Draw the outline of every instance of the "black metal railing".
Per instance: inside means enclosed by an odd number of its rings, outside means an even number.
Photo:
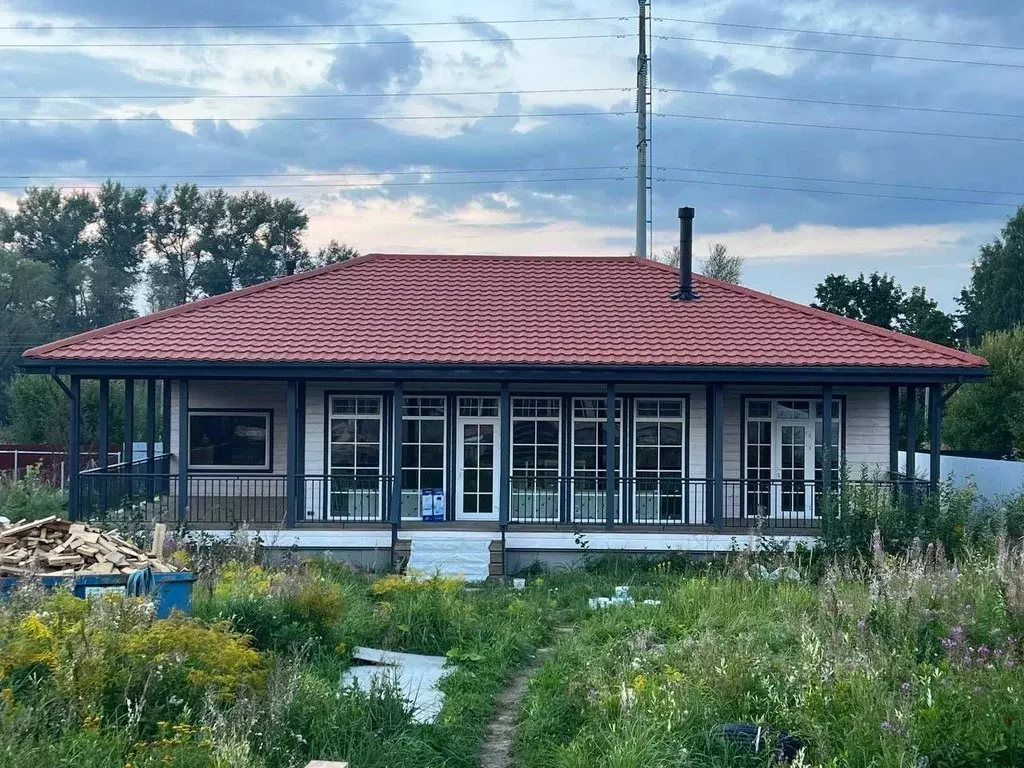
[[[903,478],[871,480],[836,480],[827,491],[820,480],[796,479],[723,479],[720,484],[721,500],[716,504],[717,484],[714,479],[658,476],[615,477],[615,524],[638,525],[719,525],[723,527],[748,528],[755,526],[782,528],[818,528],[827,509],[838,513],[844,498],[854,493],[890,498],[900,496],[911,501],[924,499],[928,492],[927,481]],[[601,525],[607,522],[607,486],[603,475],[585,474],[574,476],[538,475],[513,475],[510,479],[509,524],[570,524]]]
[[[389,475],[334,473],[328,476],[316,475],[305,475],[298,478],[299,501],[297,505],[296,520],[300,523],[335,524],[352,523],[377,523],[386,522],[390,519],[392,479]]]
[[[105,468],[95,468],[82,471],[79,475],[78,487],[79,517],[88,520],[117,521],[161,519],[167,516],[171,480],[169,454],[161,454],[151,460],[147,458],[113,464]]]
[[[607,523],[607,483],[603,474],[588,473],[571,476],[514,474],[510,479],[509,522],[524,524],[574,524],[601,525]],[[616,477],[614,487],[617,524],[697,525],[706,523],[707,480],[678,477],[641,477]]]
[[[614,483],[614,524],[644,526],[712,526],[749,529],[753,527],[795,529],[819,528],[826,513],[840,514],[846,502],[875,503],[896,500],[915,505],[929,495],[928,481],[899,477],[870,480],[837,480],[827,491],[819,480],[793,479],[715,479],[660,476],[616,477]],[[108,522],[149,521],[184,522],[198,526],[225,527],[243,525],[266,528],[287,526],[289,482],[285,474],[189,473],[186,499],[180,504],[178,473],[171,472],[170,457],[162,454],[151,461],[144,459],[81,472],[78,485],[80,519]],[[544,474],[514,474],[509,480],[508,522],[513,525],[605,525],[607,521],[607,485],[603,473],[581,473],[571,476]],[[329,475],[299,475],[294,479],[295,523],[327,526],[354,523],[387,523],[392,520],[393,475],[336,473]],[[403,519],[419,519],[419,493],[410,491],[402,495]],[[447,507],[457,507],[457,500],[449,496]]]

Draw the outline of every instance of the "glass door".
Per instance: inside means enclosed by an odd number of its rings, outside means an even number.
[[[498,435],[499,431],[499,406],[497,397],[489,396],[459,397],[458,406],[456,457],[456,495],[455,506],[456,520],[498,520],[498,487],[500,467]]]
[[[800,518],[811,516],[813,493],[813,444],[809,444],[811,437],[810,424],[779,421],[776,426],[778,453],[777,461],[778,479],[775,496],[775,514],[783,519]]]
[[[470,419],[460,419],[458,439],[458,471],[456,517],[465,520],[498,520],[498,488],[497,443],[498,419]]]

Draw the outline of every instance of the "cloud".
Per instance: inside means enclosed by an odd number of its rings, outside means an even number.
[[[229,24],[282,23],[304,21],[342,20],[353,16],[358,5],[348,0],[290,0],[286,3],[270,0],[175,0],[171,2],[139,2],[135,0],[105,0],[101,2],[82,2],[78,0],[8,0],[10,9],[33,14],[50,14],[92,23],[125,24]],[[374,3],[375,10],[385,10]]]
[[[389,90],[410,90],[420,83],[425,65],[425,55],[423,47],[414,44],[413,39],[403,33],[391,31],[374,31],[365,44],[339,46],[326,77],[328,83],[350,92],[367,92]]]
[[[457,16],[457,20],[463,29],[474,36],[488,40],[495,47],[507,53],[514,53],[516,49],[514,43],[508,35],[493,25],[482,21],[472,16]]]

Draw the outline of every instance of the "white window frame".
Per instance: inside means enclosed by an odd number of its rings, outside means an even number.
[[[563,405],[561,396],[547,396],[525,395],[510,397],[510,425],[512,433],[509,439],[510,453],[508,457],[510,483],[510,516],[514,516],[513,504],[517,506],[524,503],[530,508],[523,522],[557,522],[561,520],[562,504],[563,448],[564,438],[562,425]],[[558,465],[552,477],[556,485],[556,494],[555,520],[538,517],[538,498],[543,495],[534,490],[526,490],[513,492],[516,469],[513,458],[516,446],[515,437],[517,421],[534,424],[541,422],[554,422],[557,428],[557,449]],[[552,416],[536,416],[537,401],[553,401],[556,407],[556,414]],[[534,402],[534,415],[516,415],[517,404],[523,406],[530,401]],[[535,460],[538,444],[535,439],[532,443],[523,443],[518,445],[532,447]],[[538,475],[536,468],[532,475],[520,475],[520,477],[548,477],[548,474]],[[544,474],[552,471],[545,469]]]
[[[602,408],[606,399],[604,395],[572,397],[570,402],[571,414],[570,412],[569,460],[570,490],[569,515],[571,520],[576,521],[576,493],[577,471],[575,467],[576,435],[576,421],[604,421],[604,418],[576,417],[576,406],[579,401],[596,400]],[[616,435],[618,439],[618,480],[615,491],[617,500],[616,520],[623,523],[624,503],[624,494],[622,490],[622,482],[626,445],[623,432],[624,403],[622,397],[615,396],[615,412]],[[585,524],[598,524],[604,522],[603,514],[597,519],[588,519],[580,521]],[[602,479],[605,470],[594,471],[593,478]],[[589,469],[586,474],[580,474],[579,479],[590,478]],[[605,491],[597,492],[603,500]]]
[[[404,459],[404,449],[407,444],[405,439],[404,422],[409,421],[420,421],[419,438],[415,444],[421,449],[424,444],[422,440],[422,421],[441,422],[442,430],[442,464],[440,470],[442,474],[442,490],[445,495],[446,507],[451,503],[448,497],[448,407],[448,398],[443,395],[423,395],[406,395],[403,399],[401,436],[403,456],[401,473],[412,468],[406,466]],[[417,408],[422,409],[422,400],[440,401],[442,415],[423,415],[421,411],[414,414],[407,412],[413,400],[417,402]],[[404,520],[418,520],[421,516],[420,498],[423,488],[421,484],[415,490],[417,496],[413,514],[402,514]],[[407,493],[412,493],[412,489],[407,489],[402,482],[401,498],[404,500]],[[418,484],[423,470],[418,461],[416,469]],[[426,443],[432,447],[437,443]],[[431,472],[437,468],[429,468]]]
[[[639,524],[682,523],[686,520],[689,503],[690,489],[684,481],[689,475],[689,439],[687,431],[689,400],[686,396],[669,397],[665,396],[636,396],[633,403],[632,442],[632,470],[634,485],[633,493],[634,499],[634,522]],[[680,480],[680,516],[678,520],[660,517],[661,495],[660,481],[655,496],[655,507],[660,511],[655,519],[637,519],[637,513],[639,506],[638,501],[641,495],[639,486],[641,482],[640,471],[648,472],[652,470],[639,470],[637,466],[638,447],[655,447],[659,452],[658,480],[665,478],[673,479],[677,476],[672,473],[666,473],[660,466],[660,433],[657,446],[639,446],[637,438],[640,421],[647,423],[662,423],[679,424],[681,432],[681,464],[678,476]],[[640,403],[660,403],[667,402],[681,405],[680,416],[640,416]]]
[[[339,393],[330,395],[328,402],[327,435],[327,464],[326,468],[327,500],[325,518],[329,520],[344,520],[347,516],[334,514],[332,501],[333,493],[331,484],[334,473],[333,458],[334,444],[332,430],[334,418],[351,418],[357,421],[360,416],[376,416],[378,423],[378,458],[377,475],[378,479],[377,498],[377,518],[382,517],[384,506],[384,460],[385,448],[384,439],[385,419],[383,397],[379,395],[363,395]],[[335,400],[350,399],[356,401],[356,410],[351,413],[336,414],[334,407]],[[359,400],[371,400],[377,402],[377,412],[373,414],[360,414],[358,404]],[[353,442],[353,475],[357,476],[358,464],[356,460],[359,442]]]
[[[243,473],[262,472],[270,472],[272,468],[273,437],[272,433],[273,423],[271,410],[256,410],[205,409],[199,408],[188,410],[188,432],[186,446],[187,467],[191,470],[196,470],[202,472],[239,472]],[[191,462],[192,446],[191,442],[195,432],[192,426],[192,418],[205,416],[242,417],[260,417],[264,419],[265,428],[265,461],[259,465],[239,465],[197,464]]]

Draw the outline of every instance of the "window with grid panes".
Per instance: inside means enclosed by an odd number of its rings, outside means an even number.
[[[635,401],[634,454],[636,486],[635,493],[635,518],[637,522],[655,522],[659,520],[682,520],[684,507],[683,488],[685,449],[685,403],[683,399],[639,398]]]
[[[558,522],[559,517],[559,490],[561,427],[561,398],[515,397],[511,399],[512,412],[511,417],[512,434],[511,445],[511,514],[514,520]]]
[[[330,515],[336,517],[351,517],[361,519],[377,519],[381,514],[382,406],[380,397],[350,396],[331,396],[328,455],[330,479]]]
[[[606,401],[604,397],[590,398],[574,398],[572,419],[573,501],[574,520],[588,522],[599,522],[605,519],[606,466],[605,461],[607,414]],[[615,403],[614,468],[617,476],[621,468],[621,418],[622,400],[617,398]]]
[[[748,400],[747,405],[745,445],[746,454],[745,461],[746,497],[746,514],[753,516],[770,514],[771,508],[772,450],[773,413],[771,400]]]
[[[422,491],[427,489],[445,491],[445,450],[446,398],[442,396],[406,396],[404,400],[402,422],[402,517],[419,518],[421,509],[420,504]]]

